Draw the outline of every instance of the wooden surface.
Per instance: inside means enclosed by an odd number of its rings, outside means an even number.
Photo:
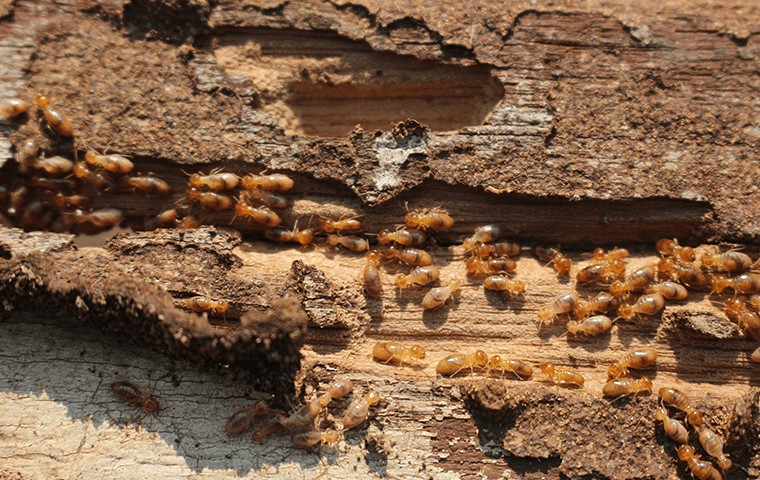
[[[79,134],[72,143],[50,134],[31,116],[0,126],[3,184],[20,185],[12,153],[27,138],[36,137],[49,154],[109,148],[132,156],[136,166],[168,180],[176,193],[165,201],[120,190],[96,196],[95,206],[119,207],[132,218],[155,214],[182,198],[188,172],[220,166],[240,174],[265,168],[286,170],[296,181],[283,221],[362,215],[369,234],[399,223],[408,209],[443,206],[458,223],[426,246],[445,278],[463,278],[464,286],[446,306],[428,313],[419,307],[424,290],[394,291],[391,278],[405,269],[387,263],[383,298],[364,297],[359,279],[364,257],[328,246],[322,238],[306,249],[263,242],[256,227],[238,217],[231,226],[247,235],[224,269],[177,264],[171,247],[149,232],[120,242],[145,242],[149,249],[80,248],[82,279],[95,278],[97,262],[114,261],[145,285],[170,292],[178,307],[189,296],[209,293],[232,301],[231,316],[211,321],[213,332],[237,332],[242,311],[266,307],[270,292],[298,291],[309,320],[296,387],[308,398],[335,378],[353,380],[359,394],[374,388],[383,398],[362,426],[347,433],[335,446],[307,449],[294,446],[284,433],[259,444],[226,435],[222,425],[233,411],[260,396],[238,372],[209,365],[207,356],[165,355],[44,307],[45,299],[24,296],[24,311],[6,311],[0,337],[0,478],[283,477],[559,478],[594,475],[610,478],[690,478],[652,414],[657,398],[602,400],[606,365],[634,347],[649,345],[660,353],[656,367],[645,371],[657,387],[674,385],[696,400],[715,429],[728,437],[727,450],[738,465],[726,478],[742,478],[760,469],[757,367],[748,361],[755,346],[719,310],[722,297],[698,291],[652,318],[617,322],[610,332],[594,338],[567,335],[563,320],[539,326],[536,309],[576,286],[524,251],[515,276],[527,284],[526,295],[514,299],[483,290],[479,279],[464,276],[462,240],[481,224],[499,222],[510,237],[528,244],[562,242],[578,267],[596,245],[627,245],[633,252],[628,269],[659,260],[652,243],[662,237],[747,243],[753,259],[758,232],[757,163],[757,8],[743,4],[697,5],[672,2],[553,5],[468,6],[358,2],[146,3],[57,3],[17,1],[0,23],[3,97],[48,92],[73,119]],[[451,379],[436,378],[433,368],[442,356],[476,349],[537,364],[549,360],[578,368],[588,381],[584,389],[559,388],[543,381],[466,375]],[[112,397],[107,385],[125,378],[153,391],[167,405],[154,420]],[[371,346],[386,339],[421,343],[429,354],[424,364],[397,366],[371,361]],[[3,229],[4,267],[44,247]],[[229,227],[233,213],[202,211],[206,223]],[[695,317],[722,328],[724,338],[688,327]],[[319,421],[327,427],[349,402],[341,399]],[[73,288],[68,313],[76,312],[76,292],[97,293],[100,284]],[[315,270],[305,278],[294,274],[295,261]],[[50,263],[62,267],[65,253],[48,253]],[[287,409],[300,400],[281,396],[277,406]],[[578,292],[590,296],[599,288],[583,286]],[[194,210],[185,200],[182,214]]]

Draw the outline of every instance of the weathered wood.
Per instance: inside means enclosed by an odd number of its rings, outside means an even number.
[[[654,3],[558,8],[544,5],[476,6],[314,1],[208,5],[204,2],[15,2],[0,24],[3,77],[0,96],[30,96],[45,91],[74,121],[78,133],[73,142],[50,134],[34,113],[0,126],[2,185],[22,186],[11,151],[35,137],[48,155],[108,149],[130,155],[139,170],[168,180],[175,193],[165,200],[118,188],[101,194],[84,187],[97,207],[118,207],[133,219],[156,214],[183,198],[187,172],[221,167],[241,174],[266,168],[287,171],[297,182],[282,220],[289,224],[360,215],[370,234],[399,223],[407,209],[443,206],[458,223],[427,245],[445,279],[464,276],[465,251],[456,245],[478,225],[495,222],[524,243],[554,242],[577,248],[568,254],[579,267],[589,262],[582,253],[599,244],[632,246],[631,267],[658,260],[651,243],[664,236],[689,240],[758,241],[757,154],[756,7],[726,8]],[[602,337],[566,336],[563,322],[538,325],[535,312],[560,292],[578,287],[525,253],[518,261],[517,277],[528,285],[526,295],[514,299],[483,290],[479,279],[469,278],[451,303],[431,313],[420,310],[423,290],[393,291],[391,277],[406,270],[388,263],[383,298],[364,297],[359,279],[364,257],[327,246],[285,247],[261,241],[260,229],[230,213],[200,210],[184,200],[180,213],[201,212],[206,223],[233,227],[247,236],[238,247],[211,242],[196,252],[177,254],[193,241],[174,231],[115,238],[106,248],[71,252],[67,237],[29,236],[44,242],[31,244],[16,231],[1,230],[3,275],[15,268],[34,282],[4,284],[4,309],[48,306],[34,291],[58,282],[56,311],[81,316],[81,306],[103,297],[122,329],[169,311],[191,337],[207,330],[219,341],[211,356],[196,347],[168,351],[177,362],[62,318],[12,312],[3,322],[0,445],[9,464],[0,476],[49,477],[96,471],[100,477],[264,475],[351,478],[360,475],[487,477],[599,475],[610,478],[689,476],[651,415],[655,399],[600,400],[607,364],[632,348],[649,344],[661,354],[655,369],[646,370],[658,387],[673,384],[696,399],[717,431],[728,436],[727,452],[754,476],[760,465],[756,367],[748,362],[753,346],[704,291],[648,320],[617,323]],[[238,378],[200,371],[194,363],[217,364],[233,349],[224,341],[242,332],[241,315],[267,322],[271,297],[295,292],[309,318],[298,385],[309,395],[335,378],[349,378],[384,397],[369,422],[333,447],[312,451],[294,448],[285,434],[253,447],[248,437],[231,439],[220,428],[246,396],[243,380],[292,386],[291,378],[276,366]],[[584,390],[562,390],[534,379],[435,378],[436,359],[477,348],[537,364],[547,360],[577,367],[588,379]],[[132,416],[136,409],[118,403],[105,388],[119,378],[155,384],[156,394],[171,402],[155,421],[141,420],[151,435],[98,424],[115,411]],[[394,339],[425,344],[429,359],[424,365],[392,366],[369,360],[374,342]],[[231,301],[230,315],[209,322],[177,309],[190,296],[203,294]],[[100,278],[115,270],[134,276],[127,291]],[[342,400],[328,410],[337,417],[348,401]],[[50,274],[29,277],[46,261]],[[64,250],[42,255],[47,241]],[[42,438],[40,425],[55,425]],[[294,399],[281,395],[281,408]],[[204,264],[204,252],[218,261]]]

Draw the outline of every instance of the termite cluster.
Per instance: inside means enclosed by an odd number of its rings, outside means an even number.
[[[260,426],[253,431],[251,438],[257,442],[263,442],[268,436],[281,429],[295,429],[290,436],[294,444],[304,446],[313,446],[320,443],[331,444],[337,442],[346,430],[356,427],[367,419],[371,407],[381,399],[378,394],[371,390],[363,395],[355,395],[351,402],[345,410],[341,420],[337,422],[337,428],[320,429],[322,420],[333,417],[327,414],[326,409],[333,400],[342,398],[355,390],[351,380],[338,380],[329,384],[325,392],[309,401],[290,414],[282,411],[270,411],[268,402],[259,399],[253,406],[245,407],[235,412],[228,420],[225,429],[231,435],[242,434],[254,426],[254,416],[272,413],[269,417],[261,422]]]

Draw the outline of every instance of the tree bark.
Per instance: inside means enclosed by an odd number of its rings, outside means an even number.
[[[28,230],[0,229],[0,290],[4,311],[0,369],[0,478],[98,477],[103,478],[272,476],[290,478],[377,476],[455,478],[555,478],[594,475],[610,479],[690,477],[653,414],[659,387],[674,386],[689,395],[724,439],[735,465],[727,479],[759,474],[757,367],[748,360],[756,345],[720,309],[724,297],[698,290],[654,316],[618,322],[599,337],[567,334],[564,320],[539,324],[537,310],[568,290],[590,297],[603,288],[557,277],[551,266],[523,251],[515,276],[528,286],[517,298],[484,290],[481,279],[465,275],[466,250],[459,244],[480,225],[495,223],[523,244],[560,243],[577,269],[591,263],[586,253],[601,245],[630,247],[629,270],[659,261],[655,240],[675,237],[686,243],[741,244],[754,259],[758,235],[758,51],[759,9],[739,3],[696,7],[686,2],[614,2],[562,7],[550,3],[501,5],[409,2],[249,2],[157,1],[53,3],[23,0],[0,5],[0,96],[30,99],[43,92],[75,122],[73,140],[53,133],[35,110],[0,125],[0,182],[10,193],[30,182],[13,158],[26,139],[36,139],[45,154],[82,158],[88,149],[128,155],[138,171],[165,179],[174,191],[168,198],[149,196],[120,185],[103,193],[77,180],[77,191],[90,197],[94,208],[119,208],[135,226],[169,208],[201,216],[207,228],[121,234],[101,246],[76,248],[70,236],[40,232],[40,217],[22,215],[38,200],[54,220],[70,218],[71,211],[53,206],[50,193],[33,188],[19,214],[4,213],[8,224]],[[305,249],[266,242],[260,226],[231,212],[203,208],[186,199],[187,174],[220,168],[243,175],[268,170],[285,172],[295,180],[288,207],[277,212],[286,226],[316,226],[324,218],[360,217],[368,235],[395,228],[409,210],[441,207],[456,221],[424,246],[442,272],[440,285],[459,277],[465,284],[442,308],[424,312],[420,305],[425,289],[393,290],[391,277],[409,270],[384,261],[384,292],[378,299],[365,295],[360,278],[366,261],[363,255],[331,247],[322,236]],[[383,398],[360,428],[347,431],[335,446],[298,448],[281,431],[259,444],[222,430],[228,415],[258,398],[274,395],[274,408],[288,409],[322,391],[332,379],[351,379],[357,387],[352,397],[334,401],[317,420],[322,428],[334,426],[351,400],[375,389]],[[551,385],[540,373],[529,379],[464,372],[452,379],[437,377],[434,365],[446,355],[477,349],[537,365],[546,361],[577,368],[587,379],[583,389]],[[642,372],[654,380],[654,396],[603,400],[607,364],[643,345],[658,351],[657,365]],[[371,361],[373,344],[391,340],[424,345],[427,359],[402,365]],[[109,384],[130,380],[165,403],[154,417],[113,397]],[[223,316],[188,313],[186,299],[198,295],[230,301],[231,309]],[[706,244],[696,254],[719,251]]]

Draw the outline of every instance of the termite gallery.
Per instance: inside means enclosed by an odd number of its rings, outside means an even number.
[[[624,277],[628,253],[625,249],[597,250],[592,253],[593,267],[572,271],[572,262],[555,246],[538,246],[533,249],[538,257],[552,264],[560,275],[567,275],[578,285],[594,281],[594,288],[606,288],[605,283],[615,279],[609,293],[599,292],[597,296],[583,301],[575,291],[540,309],[539,319],[567,322],[568,330],[590,336],[606,334],[615,320],[618,328],[625,328],[625,322],[645,322],[647,315],[659,313],[666,303],[687,300],[692,292],[710,289],[716,296],[726,292],[736,296],[757,292],[760,281],[753,273],[740,273],[751,267],[752,259],[742,252],[713,250],[697,258],[692,248],[680,246],[676,240],[664,239],[655,246],[664,258],[657,264],[640,267]],[[138,194],[159,195],[170,194],[167,182],[152,176],[128,176],[130,161],[125,157],[93,152],[85,152],[86,163],[73,164],[73,160],[39,151],[34,139],[19,145],[17,168],[28,184],[5,187],[0,199],[10,224],[54,229],[103,228],[125,215],[117,209],[87,210],[92,201],[129,186]],[[184,213],[179,214],[172,204],[162,205],[164,213],[145,223],[145,228],[170,227],[197,227],[200,222],[191,212],[200,216],[213,209],[232,209],[235,195],[245,201],[237,203],[238,214],[263,225],[271,224],[280,217],[271,209],[288,205],[287,197],[274,192],[286,192],[294,186],[293,180],[281,174],[250,174],[217,171],[207,175],[192,173],[187,192],[191,206],[176,206]],[[357,279],[370,295],[383,300],[384,292],[381,268],[394,259],[413,266],[429,265],[441,272],[441,263],[421,247],[439,230],[450,228],[455,221],[441,208],[411,212],[403,219],[408,226],[378,232],[376,242],[386,247],[368,251],[365,265],[357,270]],[[472,284],[462,285],[466,272],[490,274],[497,270],[512,275],[522,248],[516,241],[500,238],[505,230],[498,225],[484,225],[465,238],[459,271],[441,286],[434,286],[431,295],[420,307],[442,307],[440,300],[459,288],[472,288]],[[471,374],[481,371],[496,374],[513,373],[524,380],[531,378],[532,368],[537,367],[554,382],[580,384],[568,365],[533,364],[481,354],[457,354],[443,363],[440,374],[448,376],[461,372]],[[321,219],[318,231],[299,230],[293,225],[274,230],[261,229],[261,236],[276,242],[293,241],[322,248],[333,242],[342,246],[346,234],[361,231],[361,222],[355,219]],[[264,439],[276,430],[315,420],[325,406],[316,398],[293,415],[270,413],[274,418],[264,419],[253,437]],[[750,336],[760,339],[760,323],[749,299],[723,299],[725,311]],[[514,294],[525,292],[522,280],[501,276],[470,280],[490,289],[504,289]],[[330,442],[333,437],[327,432],[309,428],[291,434],[307,445],[315,440]],[[60,114],[58,109],[43,101],[39,111],[31,110],[29,116],[41,115],[57,134],[58,117],[45,113]],[[370,231],[366,237],[359,234],[348,244],[360,252],[371,246],[375,237]],[[46,215],[47,208],[64,221],[40,227],[33,217]],[[426,280],[429,274],[418,271],[400,275],[402,287],[417,279]],[[417,361],[417,357],[403,352],[403,362],[391,354],[388,369]],[[646,386],[645,380],[622,377],[624,385],[617,392],[635,391],[630,385]],[[1,113],[7,117],[27,111],[24,107],[3,103]],[[666,404],[682,405],[681,398],[666,389],[663,398]],[[368,409],[372,398],[359,394],[357,409]],[[97,192],[81,193],[90,184]],[[688,410],[689,419],[696,419],[696,410]],[[224,189],[238,189],[238,193],[223,194]],[[360,255],[348,250],[341,255]],[[223,308],[218,308],[208,313],[221,313]],[[63,178],[71,170],[74,178]],[[579,321],[569,319],[572,312]],[[335,236],[320,235],[319,230]],[[607,312],[602,316],[593,316],[598,312]],[[708,438],[710,430],[702,429]]]

